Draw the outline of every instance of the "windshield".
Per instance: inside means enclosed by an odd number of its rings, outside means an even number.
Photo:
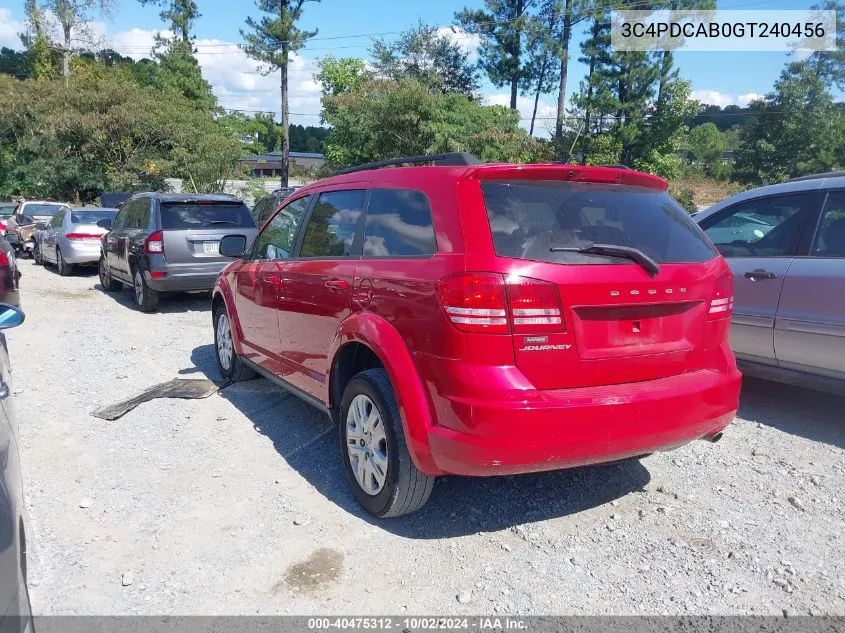
[[[60,209],[65,208],[65,205],[57,204],[26,204],[24,208],[27,215],[39,217],[49,216],[51,217],[57,213]]]
[[[642,187],[553,181],[514,181],[483,181],[482,187],[496,252],[499,256],[564,264],[584,264],[633,263],[616,256],[579,253],[559,249],[585,249],[597,244],[620,246],[639,250],[658,263],[698,263],[708,261],[718,255],[704,234],[671,197],[664,192]]]
[[[71,215],[71,224],[89,224],[96,225],[100,220],[107,219],[113,220],[116,216],[117,210],[107,209],[95,209],[91,210],[85,209],[74,209]]]
[[[0,204],[0,217],[7,217],[13,215],[17,207],[17,204]]]
[[[247,207],[241,203],[226,202],[196,203],[162,203],[161,208],[162,229],[198,229],[224,227],[228,228],[235,227],[241,228],[248,227],[256,227]]]

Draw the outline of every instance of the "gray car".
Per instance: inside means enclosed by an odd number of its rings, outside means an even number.
[[[34,235],[35,243],[33,253],[36,264],[55,264],[60,275],[65,276],[72,274],[76,265],[94,265],[99,262],[101,237],[108,231],[97,224],[104,220],[113,220],[117,213],[117,209],[91,208],[67,208],[59,209],[48,224],[40,226]]]
[[[735,299],[730,343],[745,374],[837,392],[845,392],[845,172],[807,177],[744,192],[726,199],[694,217],[729,263],[735,278]]]
[[[136,303],[142,311],[151,312],[156,310],[161,292],[172,291],[211,291],[218,274],[231,261],[219,254],[220,239],[229,234],[244,235],[250,245],[257,233],[256,224],[244,202],[236,197],[223,194],[179,194],[145,193],[132,196],[121,208],[113,222],[103,221],[100,225],[109,230],[101,241],[100,278],[103,288],[110,292],[118,291],[125,283],[133,288]]]
[[[12,389],[10,382],[10,367],[6,341],[1,331],[20,325],[25,318],[20,309],[0,303],[0,631],[17,632],[31,630],[31,612],[26,580],[26,545],[23,496],[18,446],[18,428],[14,413]]]

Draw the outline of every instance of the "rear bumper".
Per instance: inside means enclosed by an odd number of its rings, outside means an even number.
[[[738,407],[741,374],[734,368],[727,372],[704,370],[645,382],[620,385],[532,392],[520,401],[487,399],[452,401],[451,411],[461,419],[455,426],[472,432],[434,425],[428,431],[429,450],[432,459],[441,473],[464,475],[494,475],[546,471],[613,461],[654,452],[674,449],[693,440],[715,435],[731,423]]]
[[[146,270],[144,274],[149,287],[158,291],[211,291],[215,284],[219,273],[229,262],[216,263],[183,266],[179,265],[152,266],[151,270]],[[153,278],[152,273],[164,274],[163,278]]]
[[[101,253],[101,245],[99,240],[83,241],[76,241],[66,240],[60,246],[63,258],[68,264],[98,264]]]

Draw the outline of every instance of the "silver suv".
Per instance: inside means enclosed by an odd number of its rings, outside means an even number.
[[[99,262],[100,281],[106,291],[113,292],[121,289],[124,284],[132,286],[136,303],[142,312],[156,311],[161,292],[176,291],[211,291],[219,272],[231,261],[219,254],[220,239],[225,235],[244,235],[249,245],[255,237],[257,228],[247,206],[237,197],[221,194],[182,194],[142,193],[133,196],[123,204],[114,220],[103,220],[97,225],[109,231],[101,239],[101,254]]]
[[[745,374],[841,393],[845,392],[845,171],[805,177],[780,184],[759,188],[733,196],[696,215],[695,219],[725,257],[735,275],[735,302],[730,343]]]

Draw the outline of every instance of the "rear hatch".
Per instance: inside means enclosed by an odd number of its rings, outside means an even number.
[[[255,224],[245,204],[235,201],[199,201],[162,202],[160,207],[165,257],[169,264],[189,264],[220,263],[232,261],[219,254],[220,240],[227,235],[244,235],[250,245],[257,232]]]
[[[538,389],[617,384],[649,380],[706,368],[713,359],[706,353],[714,344],[705,327],[706,320],[725,319],[731,307],[732,280],[717,252],[695,223],[662,189],[631,185],[547,180],[485,180],[481,184],[496,255],[512,260],[504,280],[517,366]]]

